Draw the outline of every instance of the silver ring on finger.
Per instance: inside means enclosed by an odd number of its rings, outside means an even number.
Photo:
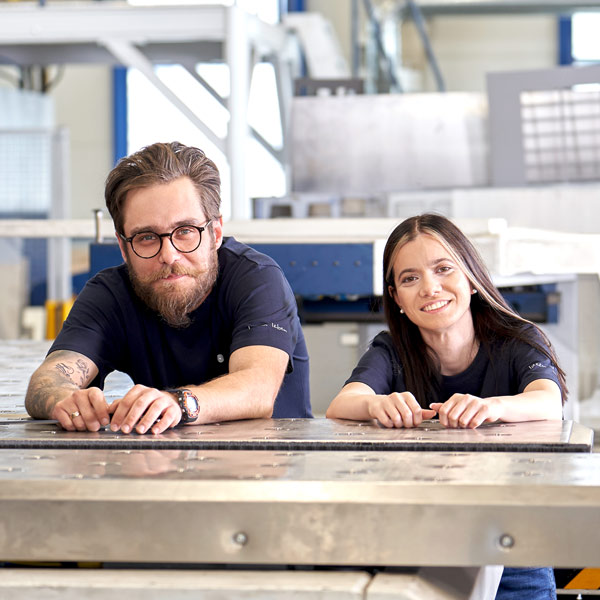
[[[72,420],[80,416],[80,412],[77,410],[69,414],[71,420]]]

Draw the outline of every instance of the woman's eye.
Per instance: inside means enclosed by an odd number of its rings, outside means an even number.
[[[416,277],[414,276],[406,276],[408,277],[404,277],[401,281],[402,284],[407,283],[411,283],[416,280]]]

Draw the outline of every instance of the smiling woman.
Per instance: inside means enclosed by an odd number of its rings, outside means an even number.
[[[495,286],[479,254],[467,238],[450,220],[436,214],[426,214],[405,220],[390,235],[384,251],[384,308],[389,331],[379,334],[327,411],[329,418],[377,419],[386,427],[412,427],[437,414],[443,426],[473,428],[489,422],[560,419],[566,392],[564,374],[546,336],[537,326],[522,318],[509,307]]]
[[[522,318],[508,306],[495,286],[479,254],[463,233],[447,218],[433,214],[427,214],[404,220],[390,235],[384,251],[384,308],[389,331],[378,334],[328,409],[326,417],[361,420],[376,419],[384,427],[415,427],[438,414],[441,425],[451,428],[475,428],[489,422],[562,419],[562,406],[567,394],[564,374],[546,337],[537,326]],[[556,597],[553,573],[550,568],[522,569],[504,568],[495,600],[521,598],[535,600]]]

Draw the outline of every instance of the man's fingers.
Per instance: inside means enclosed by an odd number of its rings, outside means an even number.
[[[109,424],[110,420],[109,412],[109,408],[103,392],[97,388],[91,388],[89,391],[89,399],[94,412],[95,417],[101,426],[105,426]]]
[[[111,421],[111,430],[116,431],[120,430],[124,433],[136,432],[142,434],[150,430],[154,433],[161,433],[168,428],[176,425],[181,417],[181,412],[174,399],[171,395],[153,388],[148,388],[144,386],[134,386],[120,401]]]

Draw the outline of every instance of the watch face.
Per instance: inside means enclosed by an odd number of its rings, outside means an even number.
[[[199,409],[197,398],[192,394],[185,394],[185,402],[187,410],[191,415],[195,414]]]
[[[194,420],[196,419],[199,413],[199,404],[196,396],[187,390],[182,390],[182,410],[184,409],[187,414],[187,421]]]

